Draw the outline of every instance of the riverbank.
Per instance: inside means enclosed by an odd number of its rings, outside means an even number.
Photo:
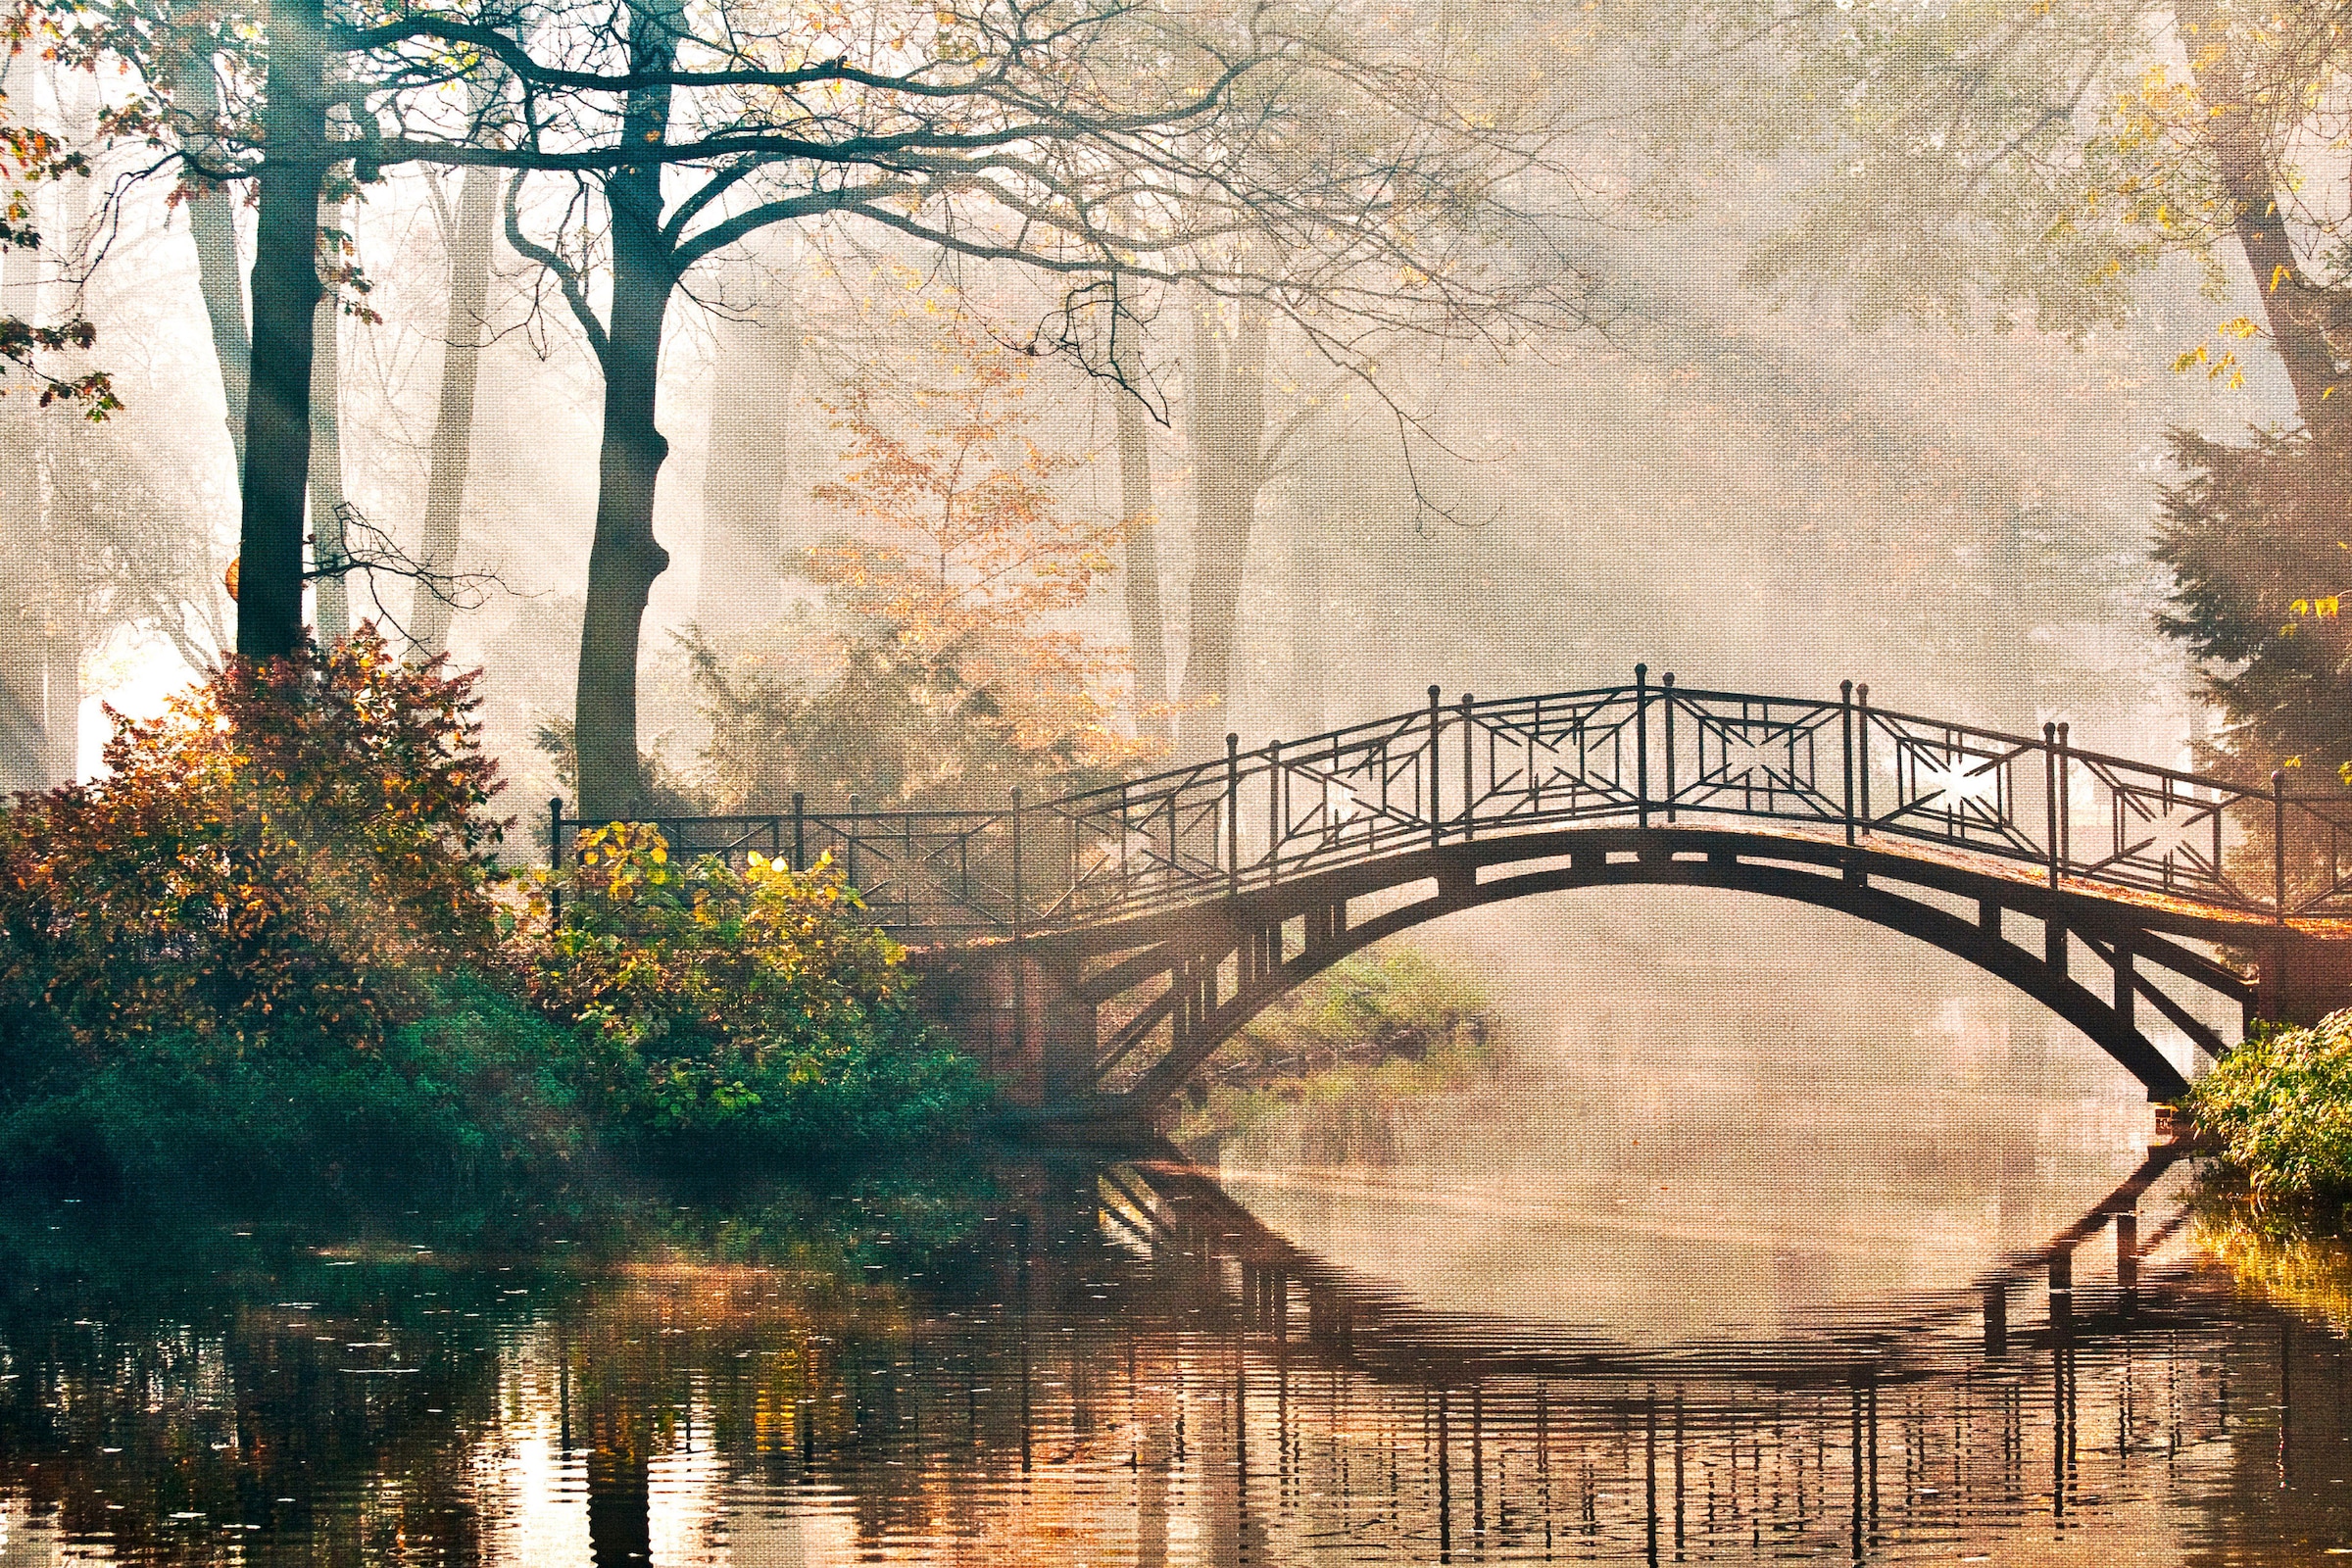
[[[2352,1198],[2352,1009],[2308,1026],[2260,1025],[2194,1086],[2186,1105],[2197,1135],[2261,1200],[2295,1204],[2340,1219]]]
[[[470,678],[397,660],[368,633],[260,667],[233,661],[150,722],[118,719],[100,778],[20,798],[0,812],[0,1175],[71,1188],[254,1189],[369,1169],[443,1176],[547,1173],[588,1156],[658,1159],[668,1148],[808,1165],[954,1140],[981,1120],[992,1096],[977,1067],[914,1012],[902,950],[862,918],[858,894],[828,859],[801,871],[768,862],[674,864],[659,831],[623,822],[579,837],[561,875],[502,867],[494,764],[480,755]]]
[[[1396,1117],[1417,1099],[1458,1089],[1491,1075],[1500,1062],[1500,1037],[1492,1000],[1483,989],[1414,947],[1392,945],[1345,960],[1273,1005],[1218,1050],[1205,1066],[1170,1136],[1179,1147],[1202,1154],[1219,1150],[1262,1163],[1329,1163],[1348,1158],[1380,1163],[1396,1151]]]

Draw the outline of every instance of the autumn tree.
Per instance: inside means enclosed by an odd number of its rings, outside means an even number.
[[[1078,460],[1038,443],[1040,367],[952,317],[934,328],[911,364],[867,370],[829,409],[842,441],[840,475],[812,492],[849,526],[808,553],[807,571],[826,595],[821,614],[778,627],[760,651],[732,659],[707,641],[694,648],[720,795],[730,808],[776,808],[798,790],[833,806],[851,795],[881,808],[1001,805],[1010,785],[1051,779],[1066,787],[1100,779],[1154,749],[1116,724],[1126,668],[1111,651],[1084,633],[1076,617],[1111,568],[1118,522],[1088,519],[1069,506],[1063,483]]]

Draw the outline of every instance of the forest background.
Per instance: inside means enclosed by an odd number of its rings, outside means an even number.
[[[1885,702],[2029,731],[2055,715],[2102,749],[2329,774],[2344,759],[2334,508],[2346,195],[2340,14],[2328,7],[1622,4],[1297,10],[1266,6],[196,8],[141,3],[22,6],[5,84],[16,178],[1,284],[13,395],[0,402],[0,775],[14,788],[48,785],[94,765],[103,698],[142,710],[273,616],[332,638],[361,621],[484,673],[486,735],[518,810],[560,792],[603,814],[668,805],[980,804],[1040,776],[1078,779],[1410,708],[1428,682],[1496,694],[1613,680],[1638,658],[1712,684],[1812,692],[1866,678]]]

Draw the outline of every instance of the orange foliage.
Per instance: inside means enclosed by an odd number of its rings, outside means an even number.
[[[1144,749],[1112,727],[1113,686],[1126,671],[1121,661],[1065,624],[1114,565],[1117,521],[1075,519],[1062,509],[1055,487],[1078,460],[1040,448],[1031,435],[1032,364],[957,321],[950,321],[928,347],[930,380],[910,387],[870,375],[830,411],[847,438],[848,473],[813,493],[873,530],[868,536],[834,541],[810,551],[811,574],[836,590],[844,607],[875,627],[896,662],[951,668],[965,689],[993,694],[1009,725],[1013,747],[1033,753],[1059,752],[1077,768],[1112,766]]]
[[[418,980],[493,957],[497,945],[494,850],[501,827],[480,814],[497,786],[495,765],[478,753],[471,676],[399,662],[370,627],[341,645],[257,664],[235,659],[146,723],[116,715],[102,778],[23,797],[0,816],[0,1008],[47,1010],[89,1053],[168,1031],[188,1034],[222,1055],[304,1035],[366,1050],[420,1005]]]

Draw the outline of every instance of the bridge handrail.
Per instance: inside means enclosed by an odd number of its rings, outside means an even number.
[[[1845,685],[1831,699],[1651,683],[1640,665],[1633,683],[1446,704],[1432,686],[1429,706],[1243,752],[1232,735],[1223,755],[1126,781],[1002,808],[812,809],[796,794],[791,813],[654,814],[682,854],[740,854],[760,838],[799,866],[836,849],[877,918],[909,934],[948,940],[1124,917],[1273,885],[1288,877],[1428,844],[1563,823],[1726,816],[1785,821],[1842,833],[1849,844],[1881,836],[2037,865],[2047,880],[2180,897],[2241,915],[2352,915],[2352,796],[2289,795],[2279,774],[2268,788],[2074,746],[2065,723],[2046,724],[2039,738],[1871,704],[1868,686]],[[550,843],[560,854],[570,819],[551,801]],[[2267,869],[2270,888],[2245,883]]]

